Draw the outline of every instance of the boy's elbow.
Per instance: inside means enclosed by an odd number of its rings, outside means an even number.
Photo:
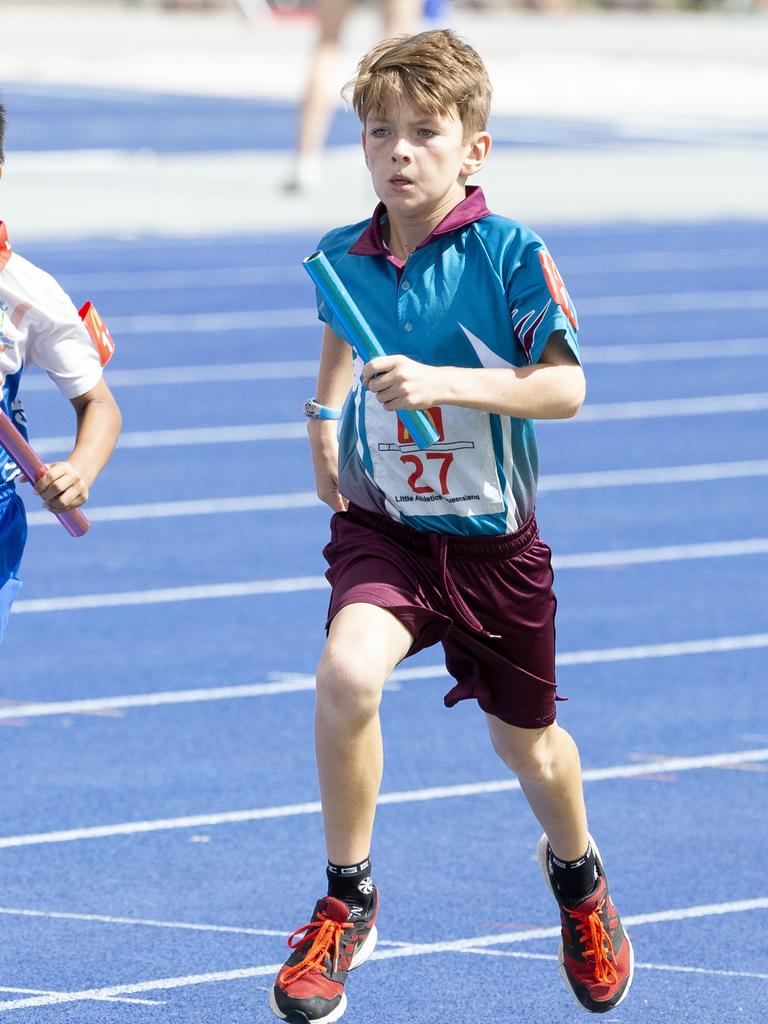
[[[582,408],[586,397],[586,381],[580,366],[571,377],[568,388],[563,396],[563,418],[574,418]]]
[[[111,391],[106,387],[100,401],[101,410],[102,426],[105,436],[109,437],[111,444],[111,450],[114,450],[120,435],[123,424],[123,418],[121,410]]]
[[[122,413],[118,405],[115,402],[113,416],[113,426],[116,442],[122,430],[123,422]]]
[[[121,410],[111,391],[107,388],[104,393],[102,401],[111,430],[116,440],[122,430],[123,419]]]

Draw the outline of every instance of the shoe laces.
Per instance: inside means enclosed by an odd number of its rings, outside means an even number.
[[[603,923],[603,911],[605,907],[605,898],[602,898],[590,912],[581,912],[575,909],[567,909],[568,915],[575,920],[583,956],[594,961],[594,976],[596,982],[608,985],[615,984],[618,980],[618,974],[615,964],[615,955],[611,938]]]
[[[288,939],[288,946],[294,950],[309,941],[311,943],[305,957],[294,966],[286,966],[280,975],[279,982],[285,984],[295,981],[312,971],[324,969],[326,959],[330,958],[332,966],[331,974],[336,971],[341,947],[341,940],[345,931],[355,926],[349,922],[341,922],[327,917],[319,911],[317,917],[307,924],[295,930]]]

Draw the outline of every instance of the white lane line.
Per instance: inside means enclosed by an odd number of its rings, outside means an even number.
[[[108,376],[110,388],[141,387],[238,382],[242,381],[316,378],[319,364],[317,360],[294,360],[278,362],[259,361],[244,363],[207,364],[129,369],[110,369]],[[645,344],[611,345],[588,347],[582,353],[586,365],[623,365],[637,363],[723,359],[756,356],[768,356],[768,338],[746,338]],[[55,386],[42,372],[25,375],[23,389],[25,393],[55,390]]]
[[[571,423],[600,422],[723,414],[728,413],[745,413],[768,409],[768,392],[735,394],[612,403],[604,403],[584,406],[575,419],[567,421]],[[551,423],[556,421],[545,421]]]
[[[6,707],[0,707],[0,720],[19,719],[75,714],[93,714],[108,710],[119,710],[260,697],[314,690],[315,686],[315,676],[300,675],[277,682],[246,684],[221,687],[158,692],[152,693],[45,703],[16,704]],[[446,670],[443,666],[435,675],[445,675]]]
[[[577,305],[580,316],[591,316],[630,315],[640,313],[644,315],[677,312],[702,312],[760,310],[768,309],[768,289],[746,289],[714,292],[701,291],[591,297],[582,297]]]
[[[203,688],[52,702],[20,703],[0,708],[0,720],[23,719],[75,714],[96,714],[107,711],[273,696],[315,690],[314,675],[290,675],[278,681],[210,688]],[[557,657],[558,668],[571,666],[698,655],[768,648],[768,633],[677,642],[561,652]],[[389,678],[392,683],[448,677],[444,664],[397,669]]]
[[[656,971],[678,973],[699,974],[718,977],[737,978],[744,978],[760,980],[768,980],[768,974],[765,973],[705,968],[691,966],[663,964],[641,963],[635,962],[635,968]]]
[[[318,814],[322,811],[319,800],[297,804],[206,814],[165,819],[145,820],[40,833],[0,837],[0,849],[97,839],[118,836],[250,822]],[[583,772],[584,782],[608,781],[713,768],[725,768],[768,761],[768,748],[692,757],[670,757],[640,764],[618,765],[600,769],[588,769]],[[380,794],[377,802],[379,806],[398,805],[518,791],[521,787],[515,777],[491,781],[386,793]]]
[[[190,365],[163,367],[149,367],[138,369],[109,369],[107,379],[111,388],[180,385],[265,380],[316,378],[319,364],[317,360],[294,360],[296,361]],[[44,374],[36,373],[25,377],[23,389],[25,393],[33,391],[51,391],[56,387]]]
[[[166,333],[218,333],[235,330],[285,329],[307,327],[319,327],[320,322],[315,307],[261,310],[257,309],[207,313],[149,314],[125,316],[110,316],[107,321],[114,336],[134,334],[151,336]],[[734,291],[662,293],[610,296],[582,297],[577,304],[580,316],[599,317],[603,316],[648,315],[676,312],[703,312],[768,309],[768,290],[758,289],[732,290]]]
[[[198,985],[234,981],[275,974],[284,964],[269,965],[181,977],[173,977],[129,984],[117,985],[105,988],[84,990],[16,1000],[0,1001],[0,1012],[4,1012],[40,1006],[46,1006],[83,1001],[107,999],[124,994],[131,994],[145,992],[166,991]]]
[[[577,273],[592,274],[596,272],[607,273],[663,272],[679,270],[711,270],[715,264],[711,261],[709,252],[702,250],[657,251],[646,251],[557,258],[558,265],[570,276]],[[765,248],[719,249],[717,257],[729,265],[729,269],[762,266],[768,264],[768,253]]]
[[[42,911],[20,908],[0,908],[0,914],[16,916],[124,926],[134,926],[178,930],[283,938],[287,938],[288,932],[281,930],[130,918],[105,915]],[[635,963],[635,968],[677,973],[688,973],[727,977],[740,977],[768,980],[768,974],[756,972],[709,968],[682,965]],[[693,913],[698,917],[766,908],[752,900],[744,902],[684,909],[672,912],[672,920],[689,920]],[[463,953],[499,957],[557,961],[556,955],[470,946],[459,951]],[[626,917],[625,924],[633,927],[649,923],[661,923],[660,914]],[[49,990],[24,989],[0,986],[0,992],[36,995],[59,994]],[[400,949],[413,949],[413,943],[379,939],[379,946]],[[557,928],[537,930],[537,937],[543,938],[542,932],[557,935]],[[115,1001],[154,1003],[154,1000],[125,999],[111,998]],[[670,921],[669,912],[665,911],[663,921]]]
[[[293,593],[327,589],[328,583],[323,575],[200,585],[22,600],[16,601],[12,608],[12,614],[42,613],[113,607],[140,606],[167,603],[249,597],[268,594]],[[768,553],[768,537],[754,539],[580,553],[553,557],[553,566],[559,571],[614,567],[763,554]]]
[[[683,342],[661,342],[648,344],[586,345],[582,353],[586,365],[602,364],[623,364],[693,360],[695,361],[768,355],[768,338],[744,338],[742,339],[698,340]]]
[[[608,422],[762,411],[768,408],[768,392],[587,405],[569,423]],[[293,421],[289,422],[184,428],[145,431],[123,432],[118,443],[119,450],[240,443],[282,440],[306,440],[306,423]],[[67,435],[33,438],[34,448],[42,455],[68,450],[72,439]],[[548,426],[562,421],[546,420],[539,423]]]
[[[373,959],[393,959],[404,956],[416,956],[430,953],[463,952],[470,948],[489,948],[498,945],[515,944],[543,939],[558,938],[560,934],[560,926],[478,936],[475,940],[460,939],[407,946],[377,951],[373,955]],[[623,923],[629,928],[650,924],[697,919],[705,917],[768,909],[768,896],[753,899],[716,904],[701,905],[640,915],[621,916]]]
[[[768,633],[737,636],[730,636],[700,640],[577,651],[561,653],[556,660],[559,667],[563,666],[632,660],[686,656],[714,653],[721,653],[739,650],[760,649],[768,646]]]
[[[108,380],[111,387],[159,386],[271,380],[309,378],[315,379],[319,364],[317,360],[296,360],[289,362],[260,362],[162,367],[132,370],[128,369],[117,369],[109,371]],[[46,387],[45,378],[36,375],[36,380]]]
[[[258,596],[266,594],[291,593],[327,589],[328,584],[324,576],[285,578],[274,580],[261,580],[145,590],[17,601],[11,610],[17,614],[132,606],[203,600]]]
[[[742,978],[761,980],[768,980],[768,974],[757,972],[728,970],[722,969],[697,967],[684,965],[640,963],[636,961],[634,965],[636,969],[674,973],[695,974],[717,977]],[[542,954],[519,951],[487,949],[476,949],[468,948],[461,951],[464,953],[492,957],[523,959],[546,961],[558,961],[558,956],[550,954]]]
[[[634,469],[546,475],[539,479],[538,491],[547,492],[714,481],[768,476],[768,460],[744,460],[746,461]],[[152,518],[169,518],[310,508],[325,508],[314,492],[296,492],[284,494],[181,500],[176,501],[88,507],[89,519],[94,522],[113,522],[138,520]],[[55,519],[48,511],[27,512],[28,526],[56,525]]]
[[[158,1005],[165,1005],[165,1000],[133,998],[114,996],[94,996],[92,1001],[98,1001],[155,1006]],[[0,986],[0,993],[19,994],[50,996],[58,996],[67,994],[56,990],[24,988],[7,986]]]
[[[179,930],[188,930],[204,932],[225,933],[285,938],[290,933],[279,930],[205,924],[149,919],[142,919],[104,915],[49,911],[41,911],[23,908],[12,908],[0,907],[0,915],[110,924],[110,925],[133,926]]]
[[[740,541],[729,541],[665,546],[553,556],[553,565],[557,570],[593,568],[668,562],[725,557],[733,557],[768,553],[768,538],[756,538]]]
[[[139,291],[193,288],[196,294],[204,289],[292,283],[309,281],[298,260],[295,264],[206,268],[204,274],[198,270],[178,269],[159,269],[151,271],[125,271],[106,273],[90,273],[86,275],[61,275],[58,279],[66,291],[78,291],[85,289],[90,295],[103,291]]]
[[[227,971],[152,980],[97,989],[92,989],[0,1002],[0,1012],[33,1007],[134,994],[141,992],[167,991],[196,985],[218,983],[272,975],[282,967],[282,963],[277,963]],[[544,939],[556,939],[560,934],[559,926],[515,932],[479,936],[441,942],[403,945],[376,950],[371,960],[406,958],[454,952],[477,951],[498,945],[516,944]],[[768,909],[768,897],[750,900],[708,905],[623,918],[627,928],[658,921],[681,920],[757,910]],[[700,969],[692,968],[697,974]]]
[[[246,310],[205,313],[148,314],[126,316],[111,316],[106,319],[113,337],[135,334],[151,337],[158,334],[175,333],[187,335],[191,333],[218,334],[225,331],[294,329],[305,327],[313,327],[320,331],[322,327],[315,307],[285,308],[269,310]]]
[[[218,498],[95,507],[88,507],[88,518],[93,522],[113,522],[160,518],[170,518],[239,513],[245,513],[307,508],[319,508],[324,507],[314,492],[297,492],[292,494],[263,495],[228,498]],[[56,519],[48,511],[27,512],[28,526],[57,525]],[[764,475],[749,473],[745,475]]]
[[[294,422],[186,428],[146,431],[126,432],[121,435],[118,447],[122,450],[130,450],[163,447],[178,447],[241,443],[281,440],[307,440],[307,430],[305,422]],[[64,451],[71,445],[71,438],[63,436],[34,439],[35,450],[40,454]]]
[[[537,487],[541,491],[567,491],[585,489],[666,484],[673,484],[768,476],[768,459],[696,464],[662,467],[653,467],[625,470],[608,470],[576,473],[543,475]]]

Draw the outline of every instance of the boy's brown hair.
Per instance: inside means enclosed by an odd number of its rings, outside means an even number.
[[[373,47],[360,62],[356,77],[345,87],[344,94],[351,94],[351,102],[361,122],[383,115],[395,103],[404,102],[427,113],[449,116],[455,108],[462,123],[464,140],[486,128],[490,109],[491,87],[486,68],[477,51],[447,28],[385,40]]]

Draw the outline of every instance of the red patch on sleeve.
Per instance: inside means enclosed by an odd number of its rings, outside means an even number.
[[[114,353],[115,345],[110,333],[91,301],[85,303],[79,311],[80,316],[99,354],[101,365],[105,366]]]
[[[541,250],[538,254],[544,275],[552,298],[560,307],[574,329],[578,331],[578,323],[575,311],[572,306],[570,297],[563,280],[552,258],[549,253]]]

